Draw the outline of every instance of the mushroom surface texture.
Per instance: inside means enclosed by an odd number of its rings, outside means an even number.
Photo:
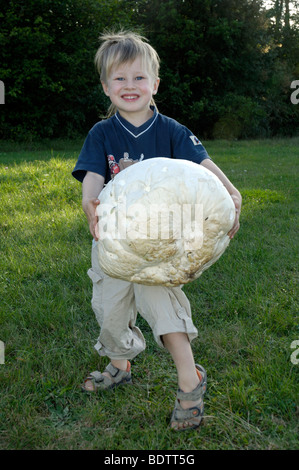
[[[228,192],[217,176],[201,165],[182,159],[160,158],[152,158],[134,164],[121,171],[104,187],[99,196],[100,203],[96,211],[98,218],[98,255],[101,268],[109,276],[140,284],[174,286],[185,284],[197,278],[223,254],[230,240],[227,234],[233,226],[235,215],[235,206]]]

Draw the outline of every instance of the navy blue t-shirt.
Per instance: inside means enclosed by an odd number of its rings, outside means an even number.
[[[157,157],[164,157],[190,160],[199,164],[206,158],[210,158],[200,141],[194,136],[190,130],[176,121],[159,113],[154,109],[153,116],[140,127],[135,127],[117,113],[109,119],[97,122],[89,132],[83,146],[72,174],[77,179],[82,182],[87,171],[98,173],[104,177],[106,183],[121,170],[131,164],[147,159]]]

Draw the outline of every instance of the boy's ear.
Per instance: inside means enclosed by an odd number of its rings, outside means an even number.
[[[154,83],[153,92],[154,95],[157,93],[160,81],[160,78],[157,78]]]
[[[109,92],[108,87],[106,83],[102,81],[101,83],[102,85],[103,90],[107,97],[108,95],[109,97]]]

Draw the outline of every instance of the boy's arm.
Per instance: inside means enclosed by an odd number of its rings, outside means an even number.
[[[97,242],[98,238],[96,234],[96,230],[97,218],[95,213],[97,205],[101,204],[98,198],[100,193],[103,188],[105,180],[103,176],[96,173],[90,172],[88,171],[85,176],[83,180],[82,187],[82,206],[87,218],[89,224],[89,228],[93,237]]]
[[[208,159],[204,159],[200,164],[211,171],[218,177],[225,187],[229,193],[233,200],[236,210],[235,220],[232,228],[228,234],[232,239],[239,229],[240,225],[239,220],[242,202],[242,198],[240,193],[220,169],[212,160]]]

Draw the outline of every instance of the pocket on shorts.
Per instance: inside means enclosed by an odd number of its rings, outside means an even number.
[[[185,327],[186,332],[189,336],[190,341],[196,337],[198,333],[192,319],[190,303],[186,296],[180,288],[172,288],[170,294],[169,292],[170,297],[176,317],[181,321],[182,321]]]
[[[92,268],[90,268],[87,272],[88,276],[89,276],[93,283],[96,283],[102,280],[104,276],[96,271]]]
[[[91,304],[97,320],[99,325],[101,326],[103,322],[103,317],[104,315],[102,298],[103,294],[103,286],[102,282],[103,280],[103,276],[92,268],[90,268],[87,273],[93,284]]]

